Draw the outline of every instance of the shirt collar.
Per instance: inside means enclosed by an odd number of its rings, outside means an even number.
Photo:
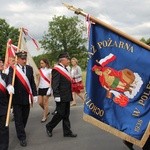
[[[21,68],[23,68],[23,66],[19,64],[17,65]],[[24,68],[26,67],[25,65]]]
[[[58,64],[64,68],[66,67],[61,63]]]

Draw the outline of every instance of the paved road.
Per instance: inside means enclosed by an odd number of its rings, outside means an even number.
[[[64,139],[62,130],[62,126],[61,122],[54,130],[53,133],[53,137],[48,137],[45,131],[45,124],[47,123],[40,123],[41,119],[42,111],[38,104],[35,104],[34,108],[32,108],[30,114],[28,122],[26,129],[27,136],[27,140],[28,144],[27,147],[21,147],[18,140],[16,136],[16,130],[15,132],[14,122],[10,122],[10,141],[9,150],[128,150],[123,144],[121,139],[102,130],[86,122],[82,119],[83,115],[83,105],[79,100],[77,106],[71,107],[71,114],[70,116],[71,124],[73,132],[78,134],[78,138],[65,138]],[[55,107],[55,104],[51,98],[49,107],[51,111],[52,113]],[[140,150],[140,148],[135,146],[135,150]],[[52,115],[50,115],[48,119],[48,121],[51,119]]]

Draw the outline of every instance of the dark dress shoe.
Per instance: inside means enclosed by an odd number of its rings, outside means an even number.
[[[133,145],[133,144],[127,141],[123,140],[123,142],[129,149],[130,150],[134,150]]]
[[[65,134],[64,137],[73,137],[71,138],[77,137],[77,134],[71,133],[69,134]]]
[[[53,113],[52,111],[52,115],[55,115],[57,113],[56,109]]]
[[[47,125],[46,127],[46,131],[48,136],[51,137],[52,137],[52,131],[48,130]]]
[[[20,140],[20,144],[22,147],[26,147],[27,145],[27,144],[26,140]]]

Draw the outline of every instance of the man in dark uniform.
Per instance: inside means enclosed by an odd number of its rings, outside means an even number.
[[[30,110],[30,104],[32,104],[32,100],[37,101],[37,92],[35,83],[33,75],[33,69],[31,66],[27,65],[26,66],[27,58],[27,52],[23,51],[21,51],[16,54],[17,56],[17,63],[16,68],[15,81],[14,85],[15,93],[13,96],[13,101],[12,101],[14,113],[15,125],[18,139],[20,140],[20,145],[24,147],[27,146],[26,135],[25,129],[27,122]],[[13,69],[14,68],[10,67],[9,73],[9,77],[13,75]]]
[[[69,119],[70,111],[70,101],[72,101],[73,100],[72,95],[71,82],[72,80],[69,73],[66,68],[68,65],[70,60],[69,59],[69,55],[66,53],[64,53],[59,55],[59,64],[54,67],[52,71],[52,86],[54,98],[56,102],[56,112],[50,122],[46,124],[46,130],[49,137],[52,137],[52,132],[53,130],[62,119],[63,131],[64,138],[65,137],[76,137],[77,135],[77,134],[72,133]]]
[[[8,76],[6,74],[2,73],[3,68],[4,70],[3,63],[3,59],[0,58],[0,150],[8,150],[9,142],[9,128],[7,127],[5,127],[6,119],[8,104],[8,99],[9,99],[7,91],[7,89],[9,93],[14,93],[14,90],[12,86],[10,85],[7,86],[8,80]]]

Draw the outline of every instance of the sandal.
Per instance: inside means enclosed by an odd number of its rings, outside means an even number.
[[[47,121],[47,118],[42,118],[41,123],[43,123]]]

